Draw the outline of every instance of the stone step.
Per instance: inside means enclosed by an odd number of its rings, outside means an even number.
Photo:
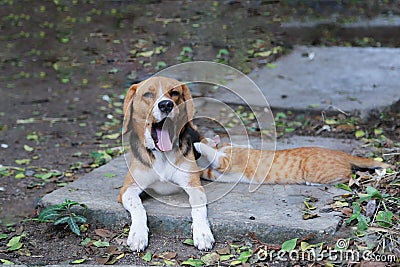
[[[312,234],[315,235],[315,240],[326,240],[333,238],[340,221],[338,214],[327,209],[332,201],[334,196],[343,194],[345,191],[329,186],[277,185],[262,185],[254,192],[250,192],[248,184],[239,184],[217,183],[204,183],[209,202],[208,207],[209,219],[214,233],[217,240],[222,240],[239,238],[253,231],[263,242],[280,243],[291,238]],[[82,177],[76,181],[43,197],[41,203],[44,207],[61,203],[67,198],[88,205],[87,215],[91,224],[98,224],[121,231],[124,225],[130,224],[129,215],[117,201],[119,191],[128,170],[125,157],[122,156]],[[147,211],[149,228],[152,233],[160,233],[190,237],[191,225],[190,209],[188,205],[188,197],[184,193],[166,196],[143,197],[143,203]],[[311,196],[318,199],[316,212],[321,216],[311,220],[303,220],[304,198]],[[322,138],[317,141],[318,145],[328,147],[337,147],[339,143],[346,151],[352,151],[352,146],[345,140],[326,140]],[[306,144],[304,140],[291,139],[286,141],[287,145],[293,142]],[[110,179],[107,174],[115,175]],[[279,147],[286,147],[282,143]]]

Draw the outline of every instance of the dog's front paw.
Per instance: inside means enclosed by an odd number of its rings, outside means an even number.
[[[207,224],[204,224],[200,225],[193,225],[193,236],[194,246],[198,248],[200,250],[208,250],[212,249],[214,242],[214,238],[209,226]]]
[[[129,234],[127,240],[127,244],[133,252],[134,251],[138,251],[136,252],[142,251],[147,247],[148,243],[148,228],[146,227],[136,227],[132,225],[130,229]]]

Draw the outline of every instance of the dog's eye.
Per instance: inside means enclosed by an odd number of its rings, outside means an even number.
[[[148,92],[144,94],[143,97],[148,98],[154,98],[155,97],[153,93],[149,92]]]
[[[181,94],[177,91],[172,91],[168,94],[170,94],[170,97],[177,97]]]

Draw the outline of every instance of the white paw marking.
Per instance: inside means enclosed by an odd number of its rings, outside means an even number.
[[[142,251],[147,247],[148,243],[148,229],[145,225],[145,227],[138,227],[136,224],[135,227],[132,223],[127,240],[127,244],[133,252],[134,251],[138,251],[136,252]]]
[[[208,250],[212,249],[214,242],[214,238],[209,226],[206,224],[195,224],[197,225],[193,225],[193,236],[194,246],[198,248],[200,250]]]

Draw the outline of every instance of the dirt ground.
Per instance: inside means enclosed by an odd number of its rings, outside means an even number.
[[[82,240],[67,230],[29,220],[21,221],[25,218],[35,218],[37,203],[43,195],[80,177],[103,163],[108,156],[115,156],[119,153],[123,95],[130,84],[141,80],[168,66],[194,60],[208,60],[228,64],[246,73],[253,69],[273,61],[295,44],[279,26],[281,22],[292,18],[318,17],[335,13],[344,21],[360,17],[372,17],[378,14],[400,13],[400,5],[394,1],[369,1],[338,5],[326,3],[308,4],[303,1],[187,1],[97,1],[85,0],[23,1],[1,0],[0,5],[0,94],[0,234],[5,234],[8,238],[0,238],[0,258],[20,264],[36,265],[69,263],[74,260],[84,258],[86,264],[103,263],[122,255],[117,264],[144,264],[143,255],[126,251],[116,239],[122,233],[113,233],[104,238],[112,240],[112,247],[102,248],[80,244]],[[387,139],[379,141],[381,146],[392,147],[400,143],[400,120],[399,109],[375,115],[368,123],[355,119],[348,123],[349,118],[341,118],[348,126],[331,133],[323,132],[323,136],[337,136],[353,139],[357,128],[372,134],[375,128],[381,128]],[[182,243],[187,237],[161,237],[150,237],[150,251],[158,256],[163,265],[166,259],[179,263],[191,257],[198,258],[202,253]],[[321,116],[313,114],[298,114],[288,112],[286,118],[278,124],[278,133],[316,135],[316,129],[323,124]],[[337,36],[333,38],[328,34],[308,43],[327,45],[339,44],[373,46],[379,45],[400,46],[395,42],[369,38],[344,40]],[[23,248],[15,252],[7,251],[6,244],[12,236],[25,233]],[[216,245],[216,249],[230,248],[237,241],[227,240]],[[90,226],[84,235],[95,239],[99,237]],[[236,243],[245,245],[251,241],[248,236]],[[159,256],[166,251],[177,252],[177,255]],[[282,48],[276,53],[265,53],[277,47]],[[208,127],[202,124],[201,131]]]

